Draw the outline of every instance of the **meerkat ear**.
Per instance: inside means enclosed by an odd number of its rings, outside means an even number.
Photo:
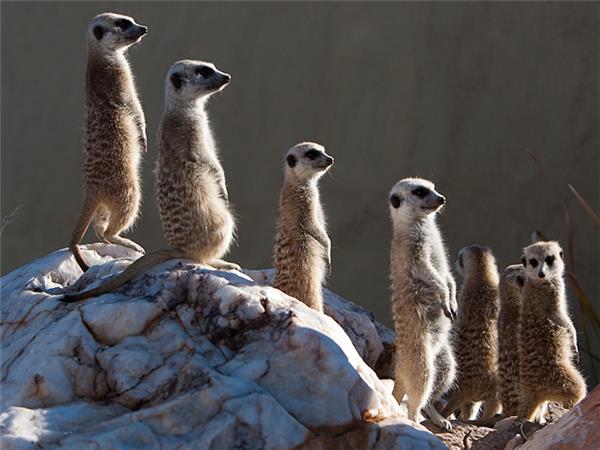
[[[458,263],[461,268],[464,268],[463,256],[461,252],[458,257]]]
[[[100,25],[96,25],[93,29],[93,33],[97,40],[101,40],[104,35],[105,31],[105,29]]]
[[[525,286],[524,285],[524,278],[520,275],[516,277],[517,284],[521,287]]]
[[[527,267],[527,261],[525,256],[522,256],[521,260],[523,267]]]
[[[397,209],[398,208],[399,208],[402,202],[401,198],[398,195],[394,194],[390,196],[390,202],[393,208]]]
[[[290,168],[296,167],[295,166],[297,162],[297,161],[295,156],[290,154],[286,158],[287,163]]]
[[[561,250],[559,253],[560,258],[564,260],[563,252]]]
[[[176,72],[170,76],[170,81],[173,86],[176,90],[180,89],[183,83],[182,75]]]

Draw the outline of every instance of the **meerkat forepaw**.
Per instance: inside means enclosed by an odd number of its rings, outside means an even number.
[[[139,143],[142,151],[143,153],[147,152],[147,147],[148,149],[147,142],[147,141],[145,137],[140,137],[139,139]]]
[[[453,322],[456,318],[456,312],[453,310],[448,306],[444,304],[443,306],[442,304],[442,309],[445,316]]]

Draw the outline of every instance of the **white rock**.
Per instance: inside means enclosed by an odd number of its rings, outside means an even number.
[[[65,304],[49,293],[71,286],[85,288],[96,285],[126,266],[134,255],[122,251],[116,246],[97,244],[84,250],[84,258],[95,264],[83,277],[68,250],[58,251],[3,277],[0,310],[3,320],[0,328],[2,361],[0,430],[3,448],[145,448],[169,449],[228,448],[444,448],[443,444],[422,427],[399,417],[402,411],[373,369],[388,370],[394,335],[374,321],[371,314],[327,291],[326,316],[268,286],[270,271],[238,272],[215,271],[179,260],[169,261],[141,275],[118,291],[75,304]]]

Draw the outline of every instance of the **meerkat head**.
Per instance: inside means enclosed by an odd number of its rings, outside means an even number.
[[[394,223],[397,221],[404,222],[411,222],[426,218],[429,215],[437,212],[445,203],[445,197],[436,191],[433,183],[427,180],[418,178],[406,178],[399,181],[391,190],[389,198],[391,215]]]
[[[87,35],[88,41],[103,51],[113,52],[126,49],[128,47],[140,41],[147,32],[148,28],[135,22],[132,18],[127,16],[113,13],[104,13],[94,17],[88,26]]]
[[[285,163],[286,176],[292,176],[296,179],[303,180],[316,180],[322,176],[334,163],[334,158],[327,154],[324,147],[320,144],[309,142],[302,142],[291,148],[287,153]]]
[[[231,76],[228,74],[219,70],[211,63],[193,60],[181,60],[173,64],[168,71],[165,82],[167,98],[175,99],[186,102],[193,102],[197,100],[205,99],[209,96],[223,89],[231,80]]]
[[[494,256],[491,247],[479,245],[471,245],[461,249],[458,254],[456,262],[457,271],[464,277],[472,273],[485,272],[489,270],[497,274],[497,270]]]
[[[513,286],[516,290],[520,290],[523,288],[525,281],[525,270],[522,264],[514,264],[506,267],[501,273],[500,278],[501,284]]]
[[[524,248],[524,253],[522,257],[522,263],[525,269],[526,278],[534,282],[539,282],[548,279],[558,278],[562,277],[564,270],[563,252],[558,242],[552,241],[541,241]]]

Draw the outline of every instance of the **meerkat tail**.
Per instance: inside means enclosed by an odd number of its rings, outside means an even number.
[[[78,222],[72,236],[69,244],[69,248],[73,254],[78,264],[84,273],[89,267],[83,258],[80,252],[79,245],[90,224],[95,213],[98,207],[98,202],[90,199],[89,197],[85,197],[82,206]]]
[[[124,271],[108,280],[107,282],[93,289],[63,296],[60,300],[64,302],[77,302],[92,297],[98,296],[115,290],[129,281],[139,274],[163,262],[173,259],[185,257],[185,254],[180,251],[171,249],[164,249],[146,255],[136,260],[128,267]]]

